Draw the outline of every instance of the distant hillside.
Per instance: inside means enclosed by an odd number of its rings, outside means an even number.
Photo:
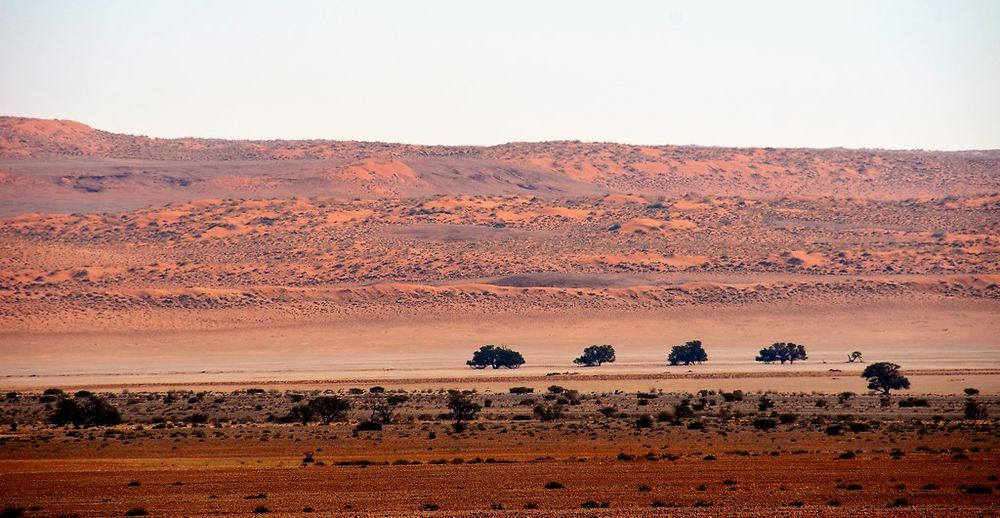
[[[935,152],[867,150],[686,147],[574,142],[513,143],[494,146],[435,146],[315,140],[236,141],[198,138],[162,139],[109,133],[72,121],[0,117],[0,202],[4,202],[3,214],[31,211],[107,211],[202,198],[253,198],[303,196],[365,197],[420,197],[439,194],[499,195],[526,194],[549,197],[567,197],[613,193],[673,196],[689,194],[772,198],[788,196],[823,196],[886,199],[928,198],[1000,192],[1000,151]]]

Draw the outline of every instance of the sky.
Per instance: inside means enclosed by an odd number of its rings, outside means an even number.
[[[0,0],[0,114],[76,120],[107,131],[163,137],[316,138],[438,144],[495,144],[513,141],[570,140],[735,146],[967,149],[1000,148],[1000,1],[845,0],[827,1],[465,1],[104,1]]]

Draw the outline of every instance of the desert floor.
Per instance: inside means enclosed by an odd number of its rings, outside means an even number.
[[[112,428],[55,429],[43,422],[48,411],[34,392],[0,404],[6,416],[18,415],[19,429],[0,436],[0,505],[28,508],[27,516],[120,516],[132,509],[143,509],[153,516],[216,516],[251,513],[260,506],[278,517],[304,514],[358,516],[483,516],[509,514],[529,516],[606,516],[669,515],[728,516],[990,516],[999,512],[1000,430],[997,420],[962,419],[963,397],[928,396],[926,406],[900,408],[901,394],[886,408],[875,397],[860,395],[841,402],[833,395],[747,393],[742,401],[725,402],[717,391],[644,393],[645,405],[635,392],[602,392],[555,396],[542,387],[531,394],[481,391],[466,396],[487,406],[463,433],[453,433],[444,403],[448,396],[439,390],[403,391],[388,383],[384,394],[365,390],[142,392],[106,394],[123,412],[126,423]],[[326,425],[278,424],[269,420],[287,413],[295,394],[308,399],[332,392],[353,402],[345,421]],[[405,395],[408,400],[395,406],[394,422],[379,431],[355,431],[356,422],[367,418],[370,406],[390,395]],[[531,409],[539,404],[565,409],[557,420],[540,421]],[[673,419],[681,399],[704,405],[691,418]],[[777,423],[773,430],[757,430],[753,421],[771,415]],[[635,426],[640,415],[654,416],[649,429]],[[998,408],[994,400],[976,395],[994,414]],[[774,407],[760,411],[761,399],[772,400]],[[315,463],[302,462],[309,451]],[[553,481],[562,488],[545,489]]]

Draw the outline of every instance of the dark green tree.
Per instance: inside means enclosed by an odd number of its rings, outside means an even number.
[[[910,389],[910,383],[908,379],[900,373],[900,366],[894,363],[882,362],[872,364],[865,368],[860,377],[868,379],[868,389],[880,391],[886,396],[889,396],[891,390]]]
[[[350,408],[351,404],[348,400],[335,396],[320,396],[309,401],[308,405],[321,420],[324,424],[328,424],[333,421],[343,419]]]
[[[492,345],[484,345],[478,350],[474,352],[472,359],[466,362],[471,367],[477,369],[483,369],[487,367],[491,367],[495,369],[504,368],[517,368],[524,364],[525,360],[521,354],[505,347],[499,347]]]
[[[316,413],[310,405],[306,404],[294,405],[290,410],[287,420],[299,422],[303,424],[307,424],[315,419]]]
[[[121,423],[122,419],[119,411],[103,397],[93,396],[85,398],[71,398],[63,397],[57,402],[55,412],[50,416],[50,420],[57,425],[71,424],[76,427],[105,426],[113,426]]]
[[[964,408],[964,415],[966,419],[972,419],[979,420],[988,418],[988,412],[985,405],[977,402],[970,398],[965,401]]]
[[[759,354],[754,360],[770,364],[777,361],[783,364],[787,362],[792,363],[797,360],[804,360],[808,359],[804,346],[792,343],[779,342],[781,343],[775,343],[768,347],[760,350]]]
[[[588,367],[595,366],[599,366],[605,363],[611,363],[616,360],[614,347],[610,345],[593,345],[584,349],[583,355],[573,360],[574,364],[582,365]]]
[[[668,362],[671,366],[680,364],[689,365],[692,363],[700,363],[708,360],[707,354],[703,348],[700,340],[688,341],[683,345],[673,346],[668,356]]]
[[[476,403],[460,392],[456,391],[451,391],[449,395],[448,408],[452,411],[453,427],[456,432],[462,432],[465,428],[465,423],[475,419],[481,409],[480,405]]]

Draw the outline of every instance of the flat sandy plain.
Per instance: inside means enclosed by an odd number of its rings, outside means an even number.
[[[266,492],[272,512],[417,513],[424,502],[442,506],[436,515],[496,512],[493,503],[522,514],[647,514],[653,501],[676,503],[675,513],[730,514],[800,512],[786,504],[802,501],[811,514],[984,514],[994,497],[968,495],[958,486],[989,481],[997,462],[995,421],[962,422],[963,388],[975,387],[994,416],[1000,409],[1000,151],[953,152],[684,147],[579,142],[513,143],[487,148],[327,141],[224,141],[211,139],[154,139],[103,132],[72,121],[0,118],[0,386],[27,395],[3,407],[5,421],[19,421],[0,452],[3,499],[23,506],[42,505],[37,515],[72,512],[93,516],[123,514],[133,502],[159,514],[246,513],[259,504],[245,495]],[[168,390],[196,390],[252,410],[255,406],[240,390],[255,386],[278,391],[263,406],[277,416],[291,407],[286,395],[381,385],[396,391],[476,390],[504,405],[532,414],[505,394],[510,386],[533,386],[538,393],[553,383],[586,393],[586,403],[558,422],[513,421],[513,411],[490,410],[463,438],[447,435],[447,423],[435,418],[444,399],[413,403],[412,416],[371,435],[351,436],[352,423],[301,427],[266,422],[266,411],[237,424],[212,407],[207,427],[181,424],[195,408],[133,411],[129,400],[161,397]],[[632,423],[646,408],[632,408],[625,417],[604,418],[594,403],[634,406],[636,391],[665,391],[661,402],[700,390],[776,391],[794,399],[776,411],[802,414],[797,423],[774,432],[754,431],[749,417],[728,421],[714,408],[702,417],[709,431],[689,430],[686,423],[636,430]],[[875,398],[849,409],[824,409],[821,423],[807,417],[820,394],[865,393],[860,364],[846,364],[846,354],[863,350],[867,362],[892,361],[901,364],[914,385],[907,394],[932,400],[928,416],[913,416],[908,408],[877,409]],[[111,393],[129,422],[105,439],[104,431],[80,433],[46,427],[36,393],[51,386]],[[524,353],[527,364],[516,371],[473,371],[464,366],[473,349],[487,343],[504,344]],[[776,341],[803,343],[810,359],[793,365],[761,365],[752,361],[758,349]],[[830,438],[823,431],[839,415],[870,405],[874,430]],[[669,346],[700,338],[711,359],[702,365],[667,367]],[[589,370],[571,364],[585,345],[613,343],[618,362]],[[617,454],[686,453],[675,461],[617,461]],[[337,462],[364,457],[380,462],[418,459],[422,465],[337,466]],[[300,466],[301,452],[322,448],[325,466]],[[518,460],[516,463],[451,463],[452,457]],[[837,493],[837,480],[862,484],[863,492]],[[540,482],[567,479],[567,491],[545,491]],[[609,501],[608,510],[579,510],[584,500]],[[41,484],[60,489],[60,497],[34,498]],[[854,460],[831,460],[848,448],[863,450]],[[154,429],[153,417],[165,412],[171,427]],[[907,452],[900,460],[887,460],[892,447]],[[914,505],[888,508],[896,497]]]

